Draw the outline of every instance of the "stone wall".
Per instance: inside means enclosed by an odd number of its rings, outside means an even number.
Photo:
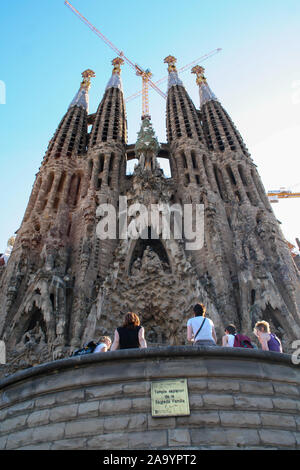
[[[0,381],[0,449],[215,449],[266,449],[300,449],[300,366],[293,365],[289,355],[251,350],[178,346],[164,348],[150,348],[146,350],[126,350],[60,360],[21,371]],[[150,390],[151,382],[171,378],[187,378],[191,416],[178,417],[152,418]]]

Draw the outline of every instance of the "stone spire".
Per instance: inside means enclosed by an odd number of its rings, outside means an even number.
[[[177,59],[173,56],[169,55],[164,59],[164,63],[167,63],[168,65],[169,78],[168,79],[168,90],[173,86],[177,85],[182,86],[183,86],[183,82],[179,79],[177,70],[175,65],[177,61]]]
[[[112,60],[113,69],[111,78],[109,80],[103,98],[98,107],[90,137],[89,147],[92,148],[99,145],[103,142],[116,141],[122,143],[126,143],[127,131],[125,107],[121,77],[121,65],[125,62],[120,56]]]
[[[88,112],[89,104],[89,91],[91,84],[91,77],[95,77],[95,73],[91,70],[87,68],[82,74],[83,79],[80,86],[79,90],[72,101],[69,107],[70,109],[74,106],[82,107],[84,109]]]
[[[83,80],[82,81],[79,90],[72,101],[66,113],[60,123],[52,139],[50,140],[43,164],[47,163],[48,160],[53,157],[58,158],[65,156],[69,157],[82,153],[86,150],[87,140],[87,126],[88,104],[88,93],[91,81],[90,82],[91,77],[95,77],[95,73],[89,69],[82,73]]]
[[[216,97],[210,88],[204,75],[205,70],[202,66],[197,65],[196,66],[192,68],[192,73],[196,74],[197,78],[196,77],[196,82],[199,87],[200,101],[200,109],[202,105],[208,101],[214,100],[217,101]]]
[[[185,89],[181,80],[179,79],[175,64],[176,62],[176,58],[170,55],[164,59],[164,63],[168,64],[169,79],[168,84],[167,111],[167,134],[169,143],[177,142],[178,144],[179,139],[192,139],[199,143],[205,141],[198,116],[197,111],[191,99]]]
[[[247,157],[251,157],[245,145],[241,136],[230,117],[216,97],[210,88],[204,75],[205,69],[197,64],[192,70],[192,73],[197,74],[196,82],[199,87],[201,119],[206,140],[209,149],[223,152],[228,149],[236,152],[240,152]]]
[[[121,91],[123,92],[123,89],[121,77],[121,67],[124,63],[124,60],[120,57],[118,57],[114,59],[113,58],[112,63],[114,67],[113,69],[111,78],[110,78],[106,88],[107,91],[110,88],[117,88]]]

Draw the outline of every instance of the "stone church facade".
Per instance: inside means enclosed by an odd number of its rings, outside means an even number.
[[[187,319],[191,316],[191,306],[199,301],[205,303],[209,317],[214,321],[219,340],[227,323],[234,323],[239,331],[251,335],[255,321],[262,319],[267,320],[276,334],[282,339],[284,350],[290,352],[292,341],[300,338],[300,273],[294,262],[267,197],[255,164],[231,118],[211,90],[200,66],[194,67],[200,94],[200,110],[194,105],[177,73],[175,57],[169,56],[164,60],[168,65],[169,77],[166,115],[167,143],[158,144],[149,116],[144,116],[136,144],[128,146],[126,116],[121,77],[122,58],[113,59],[113,72],[96,113],[88,114],[88,94],[93,71],[84,71],[81,85],[51,140],[35,180],[30,198],[7,265],[0,268],[0,338],[6,343],[8,364],[5,370],[11,372],[33,365],[68,356],[85,342],[104,334],[112,336],[127,311],[137,311],[145,328],[148,346],[185,345]],[[126,197],[129,210],[133,204],[174,206],[182,208],[187,204],[204,206],[204,242],[201,249],[186,250],[185,235],[179,240],[174,235],[174,224],[169,239],[163,238],[160,226],[154,227],[151,221],[142,223],[139,233],[150,233],[154,228],[155,238],[133,238],[100,239],[96,230],[101,218],[97,209],[102,204],[111,204],[118,214],[120,197]],[[158,158],[169,159],[171,178],[166,178],[158,163]],[[137,157],[138,162],[132,175],[126,175],[126,161]],[[128,224],[139,216],[128,215]]]

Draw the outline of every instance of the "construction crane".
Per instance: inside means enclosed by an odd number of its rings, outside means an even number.
[[[292,191],[285,188],[281,188],[278,190],[272,190],[268,191],[267,195],[271,203],[278,203],[279,201],[279,199],[292,198],[298,198],[300,197],[300,193],[298,192],[292,192]]]
[[[105,36],[86,19],[69,1],[65,0],[64,4],[82,21],[99,37],[127,63],[130,67],[134,69],[137,75],[142,77],[143,87],[143,106],[142,117],[149,116],[148,84],[158,93],[165,99],[167,97],[165,93],[153,82],[152,82],[150,78],[152,74],[149,69],[145,70],[137,64],[132,62],[127,56],[125,56],[124,52],[120,50]]]
[[[127,102],[142,94],[142,119],[146,117],[150,117],[149,108],[149,85],[162,97],[166,100],[167,96],[157,85],[168,79],[168,77],[166,76],[154,83],[151,79],[152,74],[149,69],[144,70],[137,64],[132,62],[129,58],[125,56],[124,52],[120,50],[102,33],[96,28],[67,0],[65,0],[64,4],[82,21],[99,37],[126,62],[129,66],[135,70],[136,74],[142,78],[142,90],[127,98],[126,101]],[[180,74],[199,61],[203,61],[221,51],[220,47],[199,58],[178,70]]]
[[[216,54],[222,50],[221,48],[217,48],[202,56],[190,63],[184,66],[177,70],[178,73],[182,73],[187,70],[194,65],[205,60],[206,60]],[[142,90],[128,97],[127,97],[125,101],[128,102],[135,98],[139,96],[143,93],[143,90]],[[154,81],[155,85],[159,85],[160,84],[168,79],[168,76],[166,76],[155,82]]]

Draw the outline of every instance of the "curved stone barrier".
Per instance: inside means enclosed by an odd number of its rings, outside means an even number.
[[[290,355],[235,348],[178,346],[140,350],[127,350],[96,354],[60,360],[38,366],[19,372],[0,381],[0,449],[174,449],[286,449],[300,449],[300,367],[292,364]],[[151,381],[186,377],[188,384],[190,416],[153,418],[151,412]]]

